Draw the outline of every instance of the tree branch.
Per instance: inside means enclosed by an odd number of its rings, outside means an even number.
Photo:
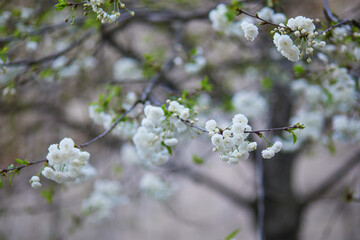
[[[180,165],[179,163],[171,162],[168,165],[166,170],[174,173],[179,174],[207,187],[225,197],[231,201],[237,206],[251,208],[253,204],[253,201],[242,196],[226,185],[199,171],[197,171],[184,165]]]
[[[302,203],[306,205],[314,201],[315,201],[321,197],[337,183],[350,171],[358,164],[360,163],[360,151],[357,151],[350,159],[345,162],[343,166],[342,166],[336,170],[331,174],[313,190],[311,191],[303,197],[302,202]]]
[[[67,47],[64,49],[60,51],[41,58],[35,59],[25,59],[12,62],[8,63],[0,64],[0,67],[6,66],[7,67],[15,66],[19,66],[23,65],[28,66],[39,64],[49,61],[53,60],[63,55],[80,45],[92,35],[95,31],[91,29],[85,33],[81,38],[75,41]]]

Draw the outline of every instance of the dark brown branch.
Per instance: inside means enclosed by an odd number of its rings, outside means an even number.
[[[280,28],[284,28],[289,30],[292,31],[289,27],[283,26],[276,24],[275,24],[260,17],[256,14],[256,15],[251,14],[239,8],[237,9],[236,10],[238,15],[243,14],[244,14],[251,17],[259,20],[262,21],[262,25],[270,25]]]
[[[33,161],[35,162],[30,162],[26,165],[22,165],[17,167],[12,168],[8,168],[2,169],[0,170],[0,174],[5,174],[9,172],[15,172],[20,170],[24,168],[29,166],[34,165],[45,162],[48,160],[46,159],[41,159],[43,160]]]
[[[339,168],[332,173],[313,190],[304,196],[302,201],[305,205],[317,200],[321,197],[337,183],[350,171],[358,164],[360,163],[360,151],[357,151],[351,158],[344,163],[344,165]]]
[[[335,17],[331,10],[330,11],[329,5],[327,0],[325,0],[323,1],[324,5],[324,12],[327,19],[333,22],[337,22],[340,20],[336,17]]]
[[[42,27],[36,30],[29,32],[26,33],[26,37],[31,36],[40,35],[60,29],[67,26],[72,26],[68,23],[63,22],[63,23],[56,24]],[[9,36],[1,38],[0,39],[0,44],[10,42],[14,40],[22,39],[21,38],[21,36]],[[75,21],[77,23],[82,23],[84,20],[84,18],[82,18]]]
[[[179,174],[207,187],[212,190],[218,193],[222,196],[228,199],[236,205],[240,207],[246,207],[250,208],[253,204],[252,200],[246,198],[224,184],[220,182],[205,174],[183,165],[178,164],[180,163],[170,162],[167,170],[172,172],[176,174]]]
[[[12,62],[3,64],[0,64],[0,66],[4,66],[8,67],[15,66],[19,66],[23,65],[28,66],[45,63],[45,62],[53,60],[65,54],[80,45],[86,40],[94,33],[94,29],[91,29],[85,33],[81,38],[75,41],[66,48],[60,51],[41,58],[35,59],[25,59]]]
[[[302,129],[305,127],[300,124],[296,124],[292,126],[281,127],[277,128],[270,128],[266,129],[254,130],[249,131],[245,130],[244,133],[252,133],[259,134],[263,132],[281,131],[289,131],[297,129]],[[192,123],[188,120],[182,119],[180,119],[183,123],[191,127],[206,133],[208,132],[207,130]]]
[[[97,136],[89,141],[80,145],[79,147],[81,148],[85,148],[86,147],[90,144],[104,137],[108,134],[123,120],[125,116],[133,110],[138,104],[143,103],[143,101],[139,100],[138,100],[127,110],[112,124],[110,128],[106,130],[101,134]]]
[[[351,22],[348,20],[343,20],[331,26],[325,30],[321,32],[320,33],[320,34],[329,32],[330,31],[337,27],[339,27],[346,24],[348,24]]]
[[[88,2],[86,1],[81,2],[77,3],[67,2],[68,7],[69,6],[73,6],[78,7],[76,6],[82,5]]]

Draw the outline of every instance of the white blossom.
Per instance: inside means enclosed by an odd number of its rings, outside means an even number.
[[[191,74],[195,74],[199,72],[205,67],[207,62],[206,58],[202,55],[203,51],[201,47],[197,47],[196,50],[195,54],[192,56],[191,57],[191,61],[184,64],[184,68],[185,72],[191,75]]]
[[[114,63],[113,70],[113,76],[116,81],[122,81],[127,80],[134,81],[143,79],[144,77],[143,73],[139,66],[138,62],[134,59],[130,58],[122,58],[120,59]]]
[[[287,23],[287,26],[293,30],[293,31],[300,30],[303,35],[308,35],[313,33],[315,29],[315,25],[313,24],[313,20],[302,16],[298,16],[294,18],[290,18]]]
[[[286,21],[286,16],[284,14],[280,13],[275,13],[277,14],[273,14],[271,17],[271,22],[275,24],[279,24],[287,22]]]
[[[140,190],[147,195],[147,196],[156,200],[165,200],[169,198],[174,191],[174,187],[169,184],[167,184],[164,180],[157,176],[151,173],[146,173],[141,179],[139,183]]]
[[[242,30],[243,28],[245,38],[248,40],[253,41],[256,37],[258,34],[258,29],[254,24],[244,21],[241,24]]]
[[[235,93],[232,99],[232,104],[235,108],[236,112],[240,112],[244,113],[247,117],[251,119],[255,119],[262,116],[267,113],[267,104],[265,99],[255,91],[247,91],[243,90]]]
[[[273,41],[279,52],[289,60],[295,62],[299,60],[300,56],[300,51],[298,47],[294,45],[292,39],[287,35],[280,35],[279,33],[275,33],[274,37],[274,41]]]
[[[49,152],[47,156],[48,164],[49,166],[45,167],[42,173],[43,176],[54,181],[58,183],[64,183],[79,182],[93,176],[95,169],[91,167],[88,161],[90,155],[88,152],[82,151],[74,146],[75,145],[72,139],[68,138],[64,138],[59,144],[52,144],[49,148]]]
[[[274,13],[274,10],[268,7],[265,7],[263,8],[258,12],[257,13],[259,17],[267,21],[271,21],[272,17]]]
[[[225,4],[219,4],[214,10],[210,11],[209,16],[209,18],[212,24],[212,28],[217,31],[224,31],[224,29],[228,28],[230,24],[230,22],[226,14],[228,11],[228,10]]]
[[[31,183],[31,187],[35,188],[36,189],[40,188],[42,186],[40,182],[40,178],[37,176],[32,176],[29,182]]]
[[[171,147],[177,145],[178,141],[177,135],[181,136],[186,130],[186,126],[181,120],[189,120],[190,114],[190,110],[183,105],[176,101],[169,101],[168,111],[171,112],[171,116],[165,117],[164,111],[161,107],[157,107],[149,105],[144,108],[145,117],[141,122],[141,127],[138,128],[136,133],[133,138],[137,153],[141,162],[145,165],[157,165],[165,163],[169,160],[170,156],[169,150],[164,145]]]
[[[81,208],[84,215],[89,216],[89,219],[94,222],[99,222],[112,216],[112,212],[115,206],[126,204],[128,201],[127,197],[121,193],[122,187],[120,183],[116,181],[108,180],[97,180],[94,184],[94,189],[90,196],[82,202]]]

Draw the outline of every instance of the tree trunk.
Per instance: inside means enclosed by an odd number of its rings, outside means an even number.
[[[292,189],[292,180],[293,166],[297,153],[289,153],[279,152],[274,158],[267,160],[263,160],[264,166],[264,188],[265,196],[264,203],[265,207],[264,224],[264,240],[297,240],[302,212],[303,208],[294,197]],[[288,126],[292,110],[290,91],[285,86],[275,85],[273,89],[273,95],[271,98],[271,110],[272,114],[270,123],[271,127]]]
[[[297,240],[300,224],[301,216],[303,208],[302,207],[293,196],[291,188],[291,172],[294,160],[294,156],[290,154],[281,154],[276,158],[264,161],[264,181],[265,197],[264,234],[264,240]]]

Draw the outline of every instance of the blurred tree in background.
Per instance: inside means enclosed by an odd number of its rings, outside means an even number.
[[[1,0],[0,5],[0,120],[1,124],[0,153],[0,239],[223,239],[295,240],[300,239],[359,239],[360,163],[360,112],[359,91],[360,69],[360,4],[356,1],[239,1],[183,0],[165,1],[73,0],[43,1]]]

